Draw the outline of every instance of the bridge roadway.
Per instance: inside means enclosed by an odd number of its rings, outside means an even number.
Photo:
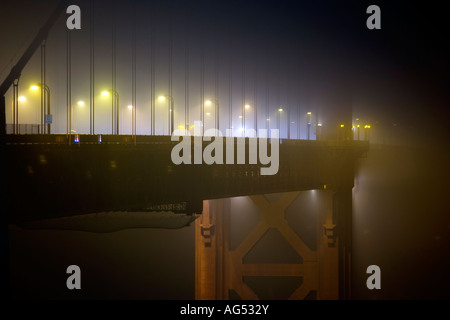
[[[74,135],[6,135],[7,210],[9,222],[24,221],[108,211],[170,211],[184,213],[202,213],[202,200],[250,195],[326,188],[335,190],[353,187],[355,161],[369,150],[368,141],[330,141],[280,140],[279,169],[277,175],[260,175],[261,164],[227,164],[175,165],[171,159],[171,150],[178,142],[171,141],[170,136],[92,135],[79,135],[77,143]],[[244,138],[247,147],[251,138]],[[202,142],[204,147],[211,142]],[[246,152],[246,163],[248,163],[248,152]]]

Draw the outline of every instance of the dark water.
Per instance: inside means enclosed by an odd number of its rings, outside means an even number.
[[[194,299],[194,230],[193,226],[175,230],[157,229],[132,229],[111,233],[101,234],[76,231],[47,231],[25,230],[15,227],[10,227],[10,237],[11,293],[14,298],[33,298],[68,299],[72,298],[95,299]],[[81,269],[81,290],[68,290],[66,286],[66,267],[76,263]]]

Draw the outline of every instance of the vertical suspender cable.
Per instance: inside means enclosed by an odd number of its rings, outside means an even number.
[[[173,44],[172,33],[172,20],[170,14],[169,16],[169,55],[168,59],[169,67],[168,83],[169,89],[169,97],[168,101],[169,105],[169,127],[168,131],[170,137],[173,131],[173,124],[174,112],[173,108],[174,100],[172,94],[172,48]]]
[[[300,113],[301,115],[300,110],[300,106],[298,106],[297,111],[297,139],[300,139],[301,138],[300,131],[300,122],[301,118]]]
[[[281,137],[281,111],[277,110],[280,109],[282,109],[280,105],[280,80],[281,82],[280,75],[280,66],[281,65],[277,64],[277,68],[276,73],[277,73],[276,78],[277,76],[276,93],[276,105],[277,103],[276,109],[277,119],[277,123],[278,135],[280,139]]]
[[[187,27],[186,26],[185,47],[185,124],[184,122],[186,135],[188,135],[190,127],[189,120],[189,52],[190,54],[189,47],[189,32]]]
[[[151,35],[150,33],[151,40],[150,38],[151,51],[150,55],[151,61],[151,115],[151,134],[155,136],[155,33],[154,28],[155,26],[154,19],[151,19]]]
[[[269,81],[268,76],[266,71],[266,91],[265,98],[266,116],[266,121],[265,119],[266,126],[265,126],[268,131],[270,128],[270,123],[269,101]]]
[[[90,134],[95,134],[95,82],[94,84],[95,79],[94,77],[95,73],[94,72],[95,54],[94,47],[95,49],[94,30],[94,0],[91,0],[90,4],[91,8],[90,13]]]
[[[43,130],[48,134],[50,134],[50,123],[46,121],[46,115],[50,115],[49,94],[49,90],[46,84],[46,41],[45,38],[41,44],[41,79],[41,100],[43,104],[44,116],[44,126],[47,127]],[[45,108],[47,105],[47,111]]]
[[[132,134],[134,138],[134,142],[136,145],[136,110],[137,106],[136,91],[136,40],[136,7],[134,7],[133,12],[133,19],[132,44]]]
[[[229,93],[228,91],[229,99],[229,123],[230,137],[234,136],[233,135],[232,124],[232,75],[233,77],[232,72],[232,42],[230,39],[229,58]]]
[[[200,107],[201,115],[200,115],[202,126],[202,137],[204,134],[205,123],[204,114],[204,58],[205,60],[204,53],[204,49],[202,45],[201,50],[201,68],[200,73],[201,71],[200,78],[201,76],[200,91],[200,102],[201,106]]]
[[[41,110],[40,117],[40,126],[43,134],[45,134],[45,121],[44,123],[45,116],[45,112],[44,105],[45,107],[44,94],[45,94],[44,87],[44,63],[45,65],[44,58],[44,40],[41,44],[41,72],[40,77],[41,75],[40,84],[40,106]]]
[[[257,99],[257,70],[256,61],[254,64],[254,70],[253,74],[254,78],[254,124],[255,134],[255,138],[258,136],[257,131],[258,133],[257,115],[258,115],[257,111],[258,106]]]
[[[245,79],[246,75],[245,64],[245,52],[244,52],[242,60],[242,103],[242,114],[241,112],[242,120],[242,136],[245,137]]]
[[[116,86],[116,10],[115,1],[113,1],[112,6],[113,10],[112,17],[112,90],[111,94],[112,104],[112,134],[119,134],[119,117],[117,101],[116,93],[117,95]]]
[[[66,131],[68,138],[69,146],[71,143],[71,115],[72,111],[71,100],[71,36],[70,31],[71,30],[67,29],[66,37],[67,41],[66,64],[66,74],[67,78],[66,85]]]
[[[289,102],[291,88],[290,85],[285,85],[287,86],[286,101],[286,106],[287,128],[287,139],[290,139],[290,112],[291,110]]]
[[[18,89],[19,79],[16,79],[13,84],[13,133],[15,134],[19,134],[19,133],[18,126],[19,128],[18,119]]]
[[[219,66],[218,59],[219,61],[218,54],[218,42],[216,38],[215,45],[215,100],[215,129],[215,136],[217,136],[220,125],[219,120]]]

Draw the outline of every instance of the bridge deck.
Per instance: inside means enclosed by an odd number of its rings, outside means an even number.
[[[328,188],[334,189],[343,186],[353,186],[355,160],[368,152],[368,141],[328,141],[280,140],[279,170],[276,175],[260,175],[261,164],[249,164],[175,165],[171,159],[171,150],[178,142],[171,141],[170,136],[160,136],[100,135],[79,135],[77,144],[74,135],[6,135],[7,207],[10,221],[64,216],[104,211],[170,210],[176,212],[201,212],[202,200],[257,194]],[[247,149],[250,138],[245,138],[245,144]],[[235,149],[238,140],[243,138],[235,138]],[[204,147],[211,142],[202,142]],[[248,152],[246,152],[246,163],[248,163]]]

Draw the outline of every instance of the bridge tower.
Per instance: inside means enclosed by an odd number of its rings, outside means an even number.
[[[315,229],[315,244],[310,248],[286,218],[287,209],[293,210],[300,216],[308,198],[301,195],[312,191],[305,191],[282,193],[278,200],[271,202],[265,195],[254,195],[249,197],[259,212],[260,220],[234,249],[230,247],[232,210],[231,199],[205,200],[203,214],[196,221],[195,246],[196,250],[195,263],[196,299],[267,299],[267,297],[258,295],[246,281],[251,278],[284,279],[289,281],[288,277],[301,279],[297,286],[289,291],[288,299],[350,299],[351,273],[351,222],[352,200],[351,185],[345,188],[314,190],[320,197],[314,219],[307,224],[313,224]],[[245,263],[245,256],[253,250],[269,230],[276,230],[289,244],[301,258],[301,263]]]

